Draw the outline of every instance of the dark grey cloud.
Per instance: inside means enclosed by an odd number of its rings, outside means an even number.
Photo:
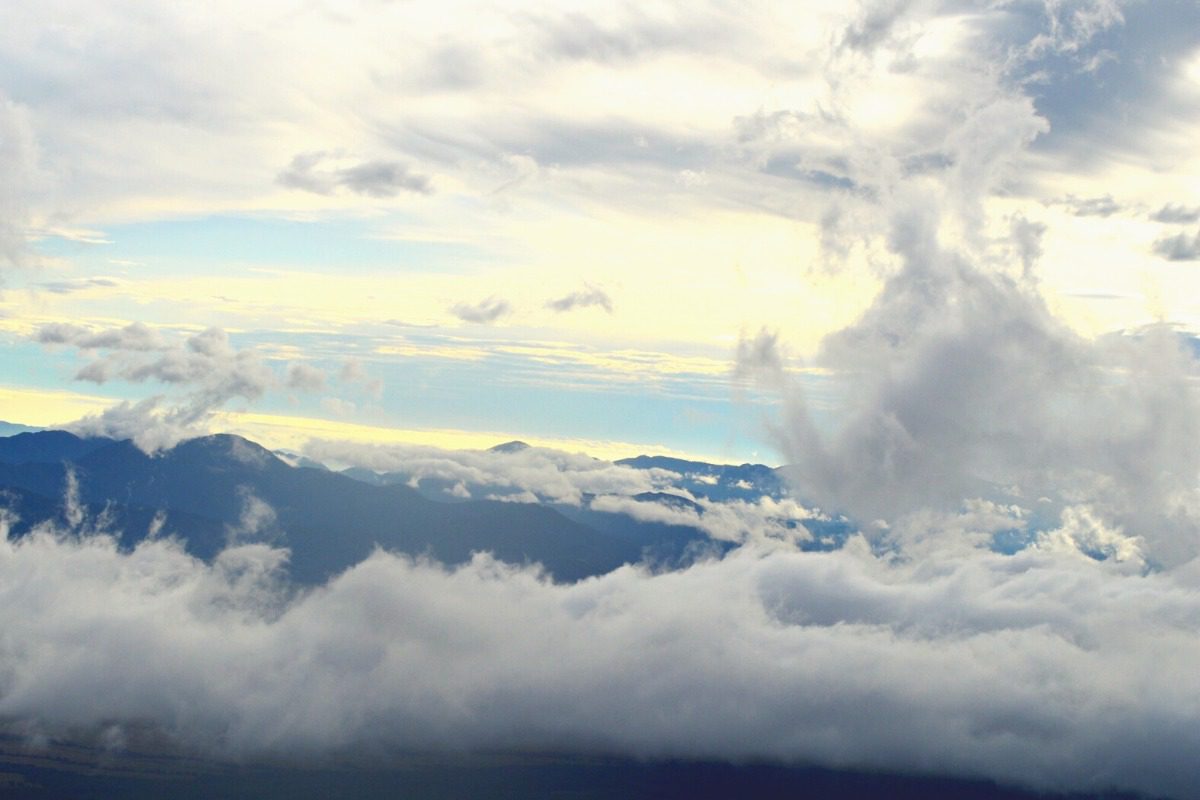
[[[1121,211],[1123,207],[1114,200],[1111,196],[1106,194],[1102,196],[1086,198],[1077,197],[1070,195],[1058,202],[1068,207],[1074,216],[1092,216],[1107,217]]]
[[[335,186],[335,182],[329,174],[315,174],[314,169],[326,156],[325,152],[300,153],[294,157],[286,169],[280,172],[277,177],[277,182],[284,186],[320,194],[331,194]]]
[[[592,61],[604,64],[617,64],[655,56],[674,51],[700,51],[710,53],[735,36],[735,28],[715,18],[704,8],[689,9],[687,13],[680,13],[673,19],[652,18],[628,7],[628,12],[617,24],[602,24],[586,14],[579,12],[569,12],[559,17],[530,20],[541,36],[538,51],[550,57]]]
[[[1189,261],[1200,260],[1200,230],[1193,234],[1181,233],[1163,237],[1155,241],[1153,245],[1153,252],[1169,261]]]
[[[546,307],[558,312],[566,312],[589,307],[600,307],[610,314],[614,311],[612,300],[609,295],[600,288],[589,285],[584,289],[570,293],[562,297],[551,300],[546,303]]]
[[[1169,224],[1187,224],[1200,222],[1200,206],[1191,207],[1180,204],[1167,204],[1149,216],[1152,221]]]
[[[461,303],[454,305],[450,310],[458,318],[466,322],[481,324],[490,324],[511,313],[513,308],[508,301],[492,296],[474,305]]]
[[[911,0],[872,0],[860,4],[859,16],[843,30],[837,47],[867,54],[871,53],[880,45],[892,38],[895,28],[912,5]]]
[[[401,191],[407,191],[425,194],[432,193],[432,186],[428,176],[411,172],[406,165],[393,161],[373,160],[336,172],[338,184],[358,193],[374,197],[393,197]]]
[[[1015,216],[1010,221],[1010,233],[1016,254],[1022,266],[1022,275],[1027,278],[1031,277],[1037,262],[1043,254],[1042,240],[1047,230],[1047,226],[1043,223],[1031,221],[1022,216]]]
[[[288,167],[277,176],[277,180],[281,185],[328,196],[341,188],[366,196],[381,198],[393,197],[404,191],[425,194],[432,193],[433,189],[429,176],[414,172],[402,162],[382,160],[369,160],[350,167],[334,169],[319,169],[320,164],[330,158],[331,154],[324,152],[301,153],[293,158]]]

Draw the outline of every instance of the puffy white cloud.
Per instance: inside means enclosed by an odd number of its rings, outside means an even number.
[[[1114,787],[1189,797],[1200,779],[1192,754],[1200,743],[1196,582],[1182,573],[1125,574],[1114,564],[1037,548],[1010,557],[976,549],[917,561],[875,555],[859,540],[832,554],[746,547],[724,558],[662,575],[631,567],[572,585],[554,585],[532,569],[504,566],[483,555],[454,571],[380,552],[315,590],[296,595],[277,578],[286,553],[260,544],[228,548],[211,565],[196,561],[161,536],[123,554],[105,537],[74,538],[44,531],[0,546],[0,712],[30,736],[149,723],[196,752],[241,757],[439,750],[550,749],[640,756],[779,760],[835,766],[982,776],[1046,789],[1099,790]]]
[[[179,389],[176,396],[156,395],[137,402],[123,401],[97,415],[91,415],[72,424],[71,428],[80,433],[132,439],[145,449],[154,450],[171,446],[185,437],[201,434],[214,413],[236,398],[252,403],[269,390],[283,386],[303,391],[320,391],[326,383],[323,371],[302,362],[291,363],[282,379],[253,348],[235,349],[224,330],[211,328],[180,341],[167,339],[158,331],[139,323],[98,331],[67,323],[52,323],[39,328],[34,338],[43,345],[71,345],[91,358],[76,372],[75,379],[103,384],[116,379],[136,384],[154,382]]]
[[[714,539],[725,542],[742,543],[750,541],[765,542],[776,540],[793,543],[812,540],[813,536],[803,525],[803,521],[820,517],[820,513],[807,508],[790,498],[778,499],[762,497],[752,502],[741,500],[714,501],[706,498],[696,498],[684,489],[672,487],[666,497],[635,497],[609,494],[593,498],[588,507],[595,511],[627,515],[639,521],[690,527],[704,532]],[[686,502],[677,502],[680,497]]]
[[[289,364],[286,381],[288,387],[310,392],[320,391],[325,387],[326,379],[325,373],[316,367],[300,362]]]
[[[671,487],[680,477],[677,473],[657,468],[643,470],[594,458],[582,453],[569,453],[547,448],[531,447],[500,451],[446,450],[432,447],[408,445],[372,445],[341,441],[313,439],[303,448],[306,455],[325,463],[361,467],[375,471],[395,473],[414,487],[427,480],[478,487],[486,493],[502,496],[528,494],[529,499],[580,505],[586,495],[632,495]]]

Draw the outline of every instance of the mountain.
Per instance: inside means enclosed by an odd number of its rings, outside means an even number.
[[[0,436],[12,436],[19,433],[36,431],[41,429],[37,427],[3,421],[0,421]]]
[[[546,506],[490,501],[438,503],[403,485],[374,485],[326,470],[291,466],[252,441],[229,435],[215,435],[182,442],[174,448],[150,457],[128,441],[86,440],[57,430],[0,439],[0,489],[20,489],[26,527],[60,508],[69,473],[76,475],[81,501],[96,508],[110,503],[118,516],[136,526],[121,539],[128,545],[140,539],[154,513],[166,512],[165,532],[177,532],[194,555],[209,559],[239,530],[247,505],[261,500],[275,515],[256,535],[291,548],[291,575],[305,583],[317,582],[366,558],[376,546],[397,552],[428,556],[448,564],[464,563],[476,551],[489,551],[507,562],[540,562],[558,580],[572,580],[609,571],[641,557],[640,543],[579,523]]]
[[[504,453],[517,453],[529,449],[531,446],[524,442],[516,440],[489,447],[489,452]]]
[[[57,430],[26,432],[0,439],[0,463],[11,464],[36,463],[56,463],[64,461],[74,461],[101,447],[111,444],[114,440],[103,438],[94,438],[84,439],[65,431]]]
[[[682,479],[677,485],[690,491],[693,495],[715,501],[742,500],[753,501],[764,495],[778,499],[788,493],[787,484],[777,470],[762,464],[720,465],[662,456],[639,455],[633,458],[621,459],[614,463],[642,470],[661,469],[681,474]]]

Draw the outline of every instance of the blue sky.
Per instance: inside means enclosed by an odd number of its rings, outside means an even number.
[[[195,430],[224,426],[297,445],[316,420],[349,436],[405,436],[474,447],[498,435],[617,455],[656,451],[735,461],[785,458],[769,422],[782,412],[778,387],[737,378],[738,347],[764,331],[776,335],[789,379],[808,386],[822,429],[834,432],[845,415],[838,365],[822,355],[825,337],[859,320],[903,261],[888,220],[906,193],[923,192],[940,209],[939,244],[1003,274],[1035,281],[1042,300],[1071,331],[1088,338],[1159,322],[1200,329],[1200,176],[1199,12],[1192,2],[804,3],[785,9],[767,5],[458,4],[313,3],[216,4],[201,13],[164,4],[62,2],[13,6],[0,37],[0,202],[4,289],[0,299],[0,346],[9,421],[46,425],[162,394],[158,415],[193,396],[207,376],[130,378],[135,353],[46,341],[45,326],[70,324],[94,335],[139,323],[160,333],[154,352],[167,353],[209,327],[224,331],[234,351],[259,359],[278,379],[217,401]],[[124,361],[101,381],[77,376],[95,358]],[[286,378],[297,363],[321,372],[305,381]],[[248,427],[246,414],[274,417],[272,430]]]

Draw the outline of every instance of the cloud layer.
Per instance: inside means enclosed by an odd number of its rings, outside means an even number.
[[[239,758],[462,749],[564,749],[650,757],[753,759],[980,776],[1050,789],[1092,790],[1118,787],[1187,796],[1200,778],[1191,755],[1200,744],[1195,625],[1200,617],[1194,574],[1130,575],[1074,552],[1035,548],[1012,557],[977,551],[908,562],[874,556],[860,539],[831,554],[749,548],[675,573],[655,574],[631,567],[573,585],[552,585],[533,570],[504,566],[482,556],[454,571],[379,552],[324,586],[298,596],[272,576],[286,554],[259,544],[232,547],[207,566],[160,538],[121,554],[107,537],[76,538],[44,531],[0,546],[0,667],[4,676],[0,712],[30,735],[105,728],[117,742],[124,723],[154,724],[191,750]]]

